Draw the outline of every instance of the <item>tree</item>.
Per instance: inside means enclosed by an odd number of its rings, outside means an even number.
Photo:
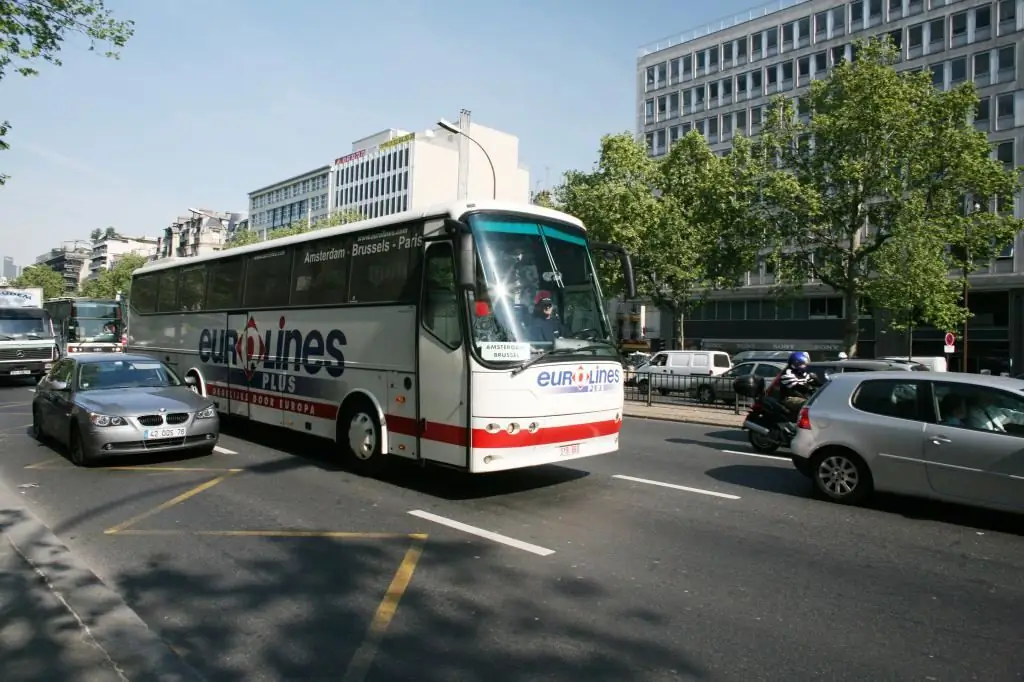
[[[308,224],[305,220],[296,221],[287,226],[274,229],[267,234],[267,240],[275,239],[333,227],[363,220],[362,214],[355,210],[348,209],[336,212]],[[227,249],[248,245],[260,241],[259,233],[250,227],[245,230],[237,231],[230,239],[225,247]]]
[[[148,259],[144,256],[133,254],[126,254],[119,257],[111,268],[101,271],[97,277],[86,281],[81,289],[81,295],[92,298],[113,299],[119,292],[126,295],[129,293],[132,273],[146,263]]]
[[[555,201],[550,190],[542,190],[532,193],[531,202],[535,205],[547,208],[555,208]]]
[[[103,51],[104,57],[119,58],[118,50],[124,46],[134,33],[134,23],[130,21],[117,21],[105,6],[103,0],[0,0],[0,80],[4,79],[12,65],[16,74],[24,76],[38,75],[37,65],[43,61],[60,67],[59,55],[65,40],[76,35],[89,38],[89,51],[96,51],[99,44],[110,46]],[[11,127],[8,122],[0,120],[0,151],[9,149],[3,138]],[[0,186],[6,182],[7,176],[0,174]]]
[[[111,239],[116,238],[121,236],[114,227],[108,226],[103,233],[102,239]]]
[[[978,197],[982,205],[1010,201],[1019,188],[1018,176],[990,158],[991,148],[985,134],[974,129],[971,119],[978,100],[971,82],[946,92],[934,89],[929,73],[895,71],[898,53],[887,39],[856,42],[854,61],[837,65],[827,79],[812,83],[797,112],[792,102],[781,97],[774,99],[750,160],[755,166],[760,200],[754,203],[750,221],[764,231],[762,245],[771,248],[778,282],[783,289],[798,289],[813,278],[842,295],[846,314],[843,328],[845,351],[853,356],[857,348],[859,311],[865,296],[876,306],[897,311],[918,310],[923,322],[943,327],[965,317],[957,287],[946,280],[951,268],[958,266],[957,253],[968,253],[964,267],[993,258],[1024,226],[1020,220],[983,211],[964,212],[965,197]]]
[[[12,281],[9,286],[17,288],[39,287],[43,288],[43,294],[45,299],[56,298],[65,295],[65,282],[62,275],[46,265],[31,265],[24,268],[19,276]]]
[[[103,237],[103,231],[98,228],[91,230],[90,237],[91,241],[96,242],[100,241]]]
[[[738,139],[735,153],[723,158],[713,153],[700,133],[695,132],[678,141],[664,160],[650,159],[645,148],[628,133],[603,137],[599,160],[593,173],[571,171],[557,190],[559,208],[581,219],[593,239],[623,245],[631,253],[639,293],[682,322],[685,313],[712,289],[736,286],[755,260],[757,249],[749,249],[749,204],[754,195],[749,143]],[[603,290],[611,296],[621,292],[621,276],[617,263],[599,262]]]

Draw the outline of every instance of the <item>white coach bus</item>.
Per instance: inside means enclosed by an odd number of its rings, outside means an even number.
[[[635,292],[629,255],[619,246],[589,242],[582,223],[568,214],[531,205],[489,201],[456,203],[359,222],[187,259],[172,259],[151,263],[134,272],[129,301],[129,351],[149,353],[165,361],[199,392],[214,398],[219,412],[333,439],[353,467],[365,474],[377,474],[391,456],[442,464],[477,473],[539,465],[617,451],[623,406],[623,377],[618,350],[613,342],[590,249],[621,262],[628,296]]]

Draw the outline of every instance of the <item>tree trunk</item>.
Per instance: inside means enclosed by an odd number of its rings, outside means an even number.
[[[858,341],[859,341],[859,297],[855,289],[851,287],[843,293],[845,313],[845,317],[843,327],[843,343],[845,351],[850,358],[856,357]]]
[[[675,316],[677,323],[678,345],[678,349],[682,351],[685,347],[684,334],[684,308],[678,308]]]

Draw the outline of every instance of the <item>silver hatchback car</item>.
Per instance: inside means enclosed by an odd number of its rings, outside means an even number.
[[[1024,512],[1024,381],[1012,378],[958,373],[895,371],[835,374],[802,408],[791,448],[795,467],[811,478],[816,488],[829,499],[846,504],[860,503],[874,490],[921,496],[1006,511]]]
[[[163,451],[212,452],[219,439],[219,418],[211,399],[202,397],[168,367],[155,359],[140,354],[75,354],[61,359],[37,386],[32,406],[32,426],[35,436],[40,439],[52,438],[67,446],[73,463],[81,467],[98,458]]]

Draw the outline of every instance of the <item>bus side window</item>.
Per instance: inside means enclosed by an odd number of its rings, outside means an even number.
[[[437,243],[430,246],[426,253],[424,268],[423,302],[421,307],[423,327],[452,349],[460,347],[462,336],[458,318],[457,292],[452,245],[448,243]]]

